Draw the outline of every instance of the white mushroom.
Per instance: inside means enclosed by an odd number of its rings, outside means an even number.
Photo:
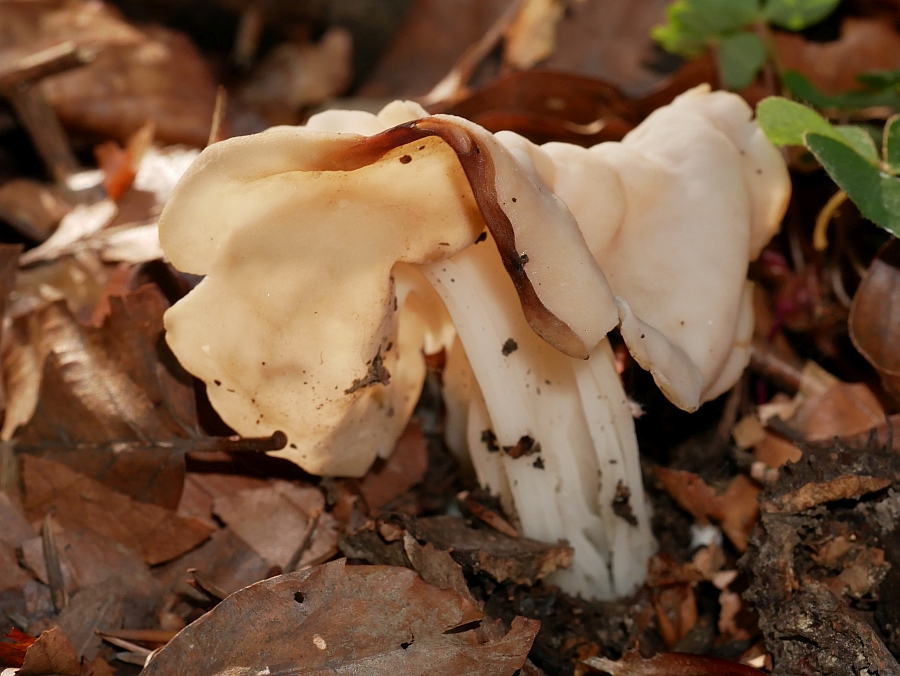
[[[689,410],[731,386],[747,362],[744,341],[753,325],[744,282],[747,264],[778,224],[789,185],[781,158],[755,128],[749,109],[734,96],[695,90],[651,117],[622,142],[586,150],[558,143],[538,147],[511,133],[490,134],[468,121],[445,116],[428,117],[415,104],[393,103],[378,115],[337,111],[314,117],[306,128],[282,128],[210,146],[187,174],[162,216],[159,235],[174,265],[207,278],[165,316],[169,343],[186,368],[206,382],[212,403],[229,424],[244,435],[284,430],[291,445],[280,453],[313,473],[357,476],[394,445],[421,387],[423,342],[450,340],[423,275],[443,299],[461,342],[452,349],[447,381],[470,400],[450,402],[457,418],[465,409],[472,460],[482,482],[501,494],[527,536],[551,542],[564,537],[576,548],[573,566],[555,578],[567,591],[605,599],[625,595],[642,583],[654,545],[642,485],[633,423],[606,335],[619,321],[629,349],[675,403]]]
[[[446,117],[421,118],[373,136],[316,130],[343,125],[368,133],[388,125],[374,115],[333,113],[313,120],[309,128],[276,128],[252,137],[237,138],[207,148],[181,181],[160,219],[160,239],[172,263],[183,270],[207,277],[166,315],[167,341],[186,368],[206,382],[210,400],[225,421],[242,434],[287,433],[290,446],[279,453],[315,474],[362,475],[379,453],[388,454],[412,410],[424,375],[416,337],[400,341],[406,320],[394,288],[400,265],[437,262],[485,238],[485,223],[504,252],[503,268],[515,280],[517,296],[531,327],[563,351],[583,357],[616,322],[615,302],[570,213],[551,192],[533,183],[494,136],[464,120]],[[391,122],[409,116],[410,106],[396,103],[381,114]],[[400,369],[409,376],[400,383],[391,377],[407,359],[420,362]],[[602,313],[579,311],[583,299]],[[419,296],[434,292],[421,283]]]

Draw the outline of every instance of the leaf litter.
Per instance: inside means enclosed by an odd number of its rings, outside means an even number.
[[[392,454],[361,479],[317,479],[263,455],[285,439],[235,439],[164,347],[162,313],[199,279],[179,275],[163,261],[155,221],[179,177],[210,137],[302,121],[312,105],[338,105],[352,75],[351,96],[424,96],[451,73],[456,84],[433,102],[437,111],[463,115],[493,130],[513,129],[536,141],[595,142],[620,138],[654,110],[697,83],[719,81],[712,54],[679,64],[651,45],[648,28],[663,21],[666,2],[413,2],[407,15],[369,15],[372,37],[396,31],[374,71],[350,73],[351,49],[374,54],[363,29],[341,26],[342,0],[326,10],[236,12],[231,5],[212,3],[235,27],[202,39],[193,18],[154,2],[144,8],[156,27],[134,19],[129,4],[6,1],[0,7],[9,23],[0,39],[2,73],[66,40],[95,54],[88,64],[79,57],[41,80],[44,99],[66,128],[61,138],[0,108],[0,221],[9,226],[0,255],[4,424],[0,446],[0,618],[0,663],[33,674],[133,673],[151,657],[146,673],[253,673],[264,668],[336,674],[364,663],[369,673],[470,673],[577,674],[786,673],[895,673],[898,650],[896,522],[900,509],[894,454],[900,446],[892,381],[897,341],[892,340],[890,256],[882,254],[859,281],[879,245],[851,204],[838,208],[825,251],[811,246],[811,224],[834,188],[817,173],[798,178],[783,240],[769,247],[755,273],[769,317],[759,311],[753,370],[730,396],[688,423],[659,402],[625,358],[621,364],[631,396],[654,414],[654,429],[638,425],[659,545],[646,587],[622,602],[600,604],[567,597],[545,579],[572,558],[566,543],[537,543],[518,536],[515,519],[474,485],[443,444],[438,362],[432,368],[417,418]],[[861,91],[860,73],[891,70],[896,29],[872,3],[847,1],[820,35],[775,32],[771,38],[779,59],[829,96]],[[78,150],[61,174],[48,150],[61,140]],[[225,117],[211,124],[220,81],[233,92]],[[743,92],[752,103],[767,93],[763,75]],[[851,119],[885,120],[885,110],[848,111]],[[824,621],[828,631],[797,630]],[[27,140],[10,147],[9,130]]]

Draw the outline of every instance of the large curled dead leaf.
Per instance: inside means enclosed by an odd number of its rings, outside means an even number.
[[[73,530],[86,529],[132,548],[150,565],[171,560],[183,554],[208,538],[212,529],[196,519],[184,519],[172,512],[156,505],[140,503],[58,463],[26,454],[22,464],[22,480],[25,490],[25,509],[31,519],[41,520],[50,510],[55,510],[55,517],[64,528]]]
[[[148,663],[143,676],[173,676],[188,673],[198,676],[268,673],[315,674],[319,676],[360,673],[370,676],[409,676],[429,673],[495,676],[511,675],[523,665],[540,623],[517,616],[505,638],[483,642],[478,630],[464,626],[482,619],[483,615],[454,591],[429,586],[412,570],[382,566],[348,566],[343,560],[266,580],[235,593],[202,618],[187,627]]]
[[[900,301],[900,241],[893,239],[879,251],[873,260],[865,277],[861,283],[853,300],[848,324],[851,339],[858,350],[878,372],[886,391],[895,397],[900,397]]]
[[[184,478],[184,448],[171,442],[198,437],[192,382],[165,349],[161,339],[162,315],[168,304],[156,288],[148,285],[133,293],[110,299],[111,313],[100,329],[81,325],[62,302],[50,304],[15,321],[5,352],[4,369],[10,393],[10,405],[4,425],[4,439],[9,438],[18,423],[26,423],[16,431],[17,451],[55,459],[134,498],[172,508],[178,505]],[[141,448],[130,450],[126,443],[137,442]]]

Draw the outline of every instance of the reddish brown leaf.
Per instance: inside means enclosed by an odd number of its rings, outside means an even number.
[[[819,393],[814,395],[803,401],[795,414],[789,422],[791,426],[800,431],[807,441],[828,441],[836,437],[844,437],[868,431],[884,422],[885,418],[884,410],[877,398],[865,384],[840,382]],[[891,314],[882,310],[885,315]]]
[[[18,672],[19,676],[81,676],[80,662],[78,656],[66,637],[60,629],[53,628],[43,632],[27,650],[22,666]]]
[[[74,530],[82,528],[92,531],[132,548],[150,565],[170,560],[193,548],[208,537],[213,530],[201,522],[178,517],[172,512],[156,505],[140,503],[68,468],[58,463],[25,454],[22,459],[22,479],[25,490],[25,508],[31,518],[40,519],[51,509],[55,509],[55,518],[65,529]]]
[[[320,514],[311,542],[299,561],[300,566],[327,559],[337,553],[337,529],[334,517],[325,513],[325,501],[320,489],[311,486],[301,487],[282,481],[274,481],[268,486],[244,490],[228,495],[222,495],[216,498],[214,505],[214,513],[273,567],[284,569],[301,543],[302,536],[314,511]]]
[[[843,21],[840,40],[825,43],[808,41],[801,34],[776,32],[774,36],[774,44],[781,66],[786,69],[800,71],[814,84],[827,94],[838,94],[861,87],[855,77],[860,73],[879,70],[892,70],[900,68],[900,36],[889,22],[875,19],[861,19],[849,17]]]
[[[687,511],[701,524],[708,523],[708,517],[719,514],[720,502],[714,489],[709,486],[696,474],[682,470],[674,470],[656,466],[654,472],[664,489],[681,507]]]
[[[618,663],[604,658],[592,658],[585,660],[584,664],[612,676],[760,676],[765,673],[754,668],[712,657],[681,653],[662,653],[646,660],[636,653],[627,653]]]
[[[198,436],[192,383],[161,343],[162,315],[168,304],[156,288],[148,285],[132,293],[110,299],[111,313],[100,328],[82,326],[71,314],[64,303],[54,303],[20,319],[16,329],[29,338],[24,351],[30,350],[44,372],[24,377],[24,381],[40,377],[40,388],[33,416],[17,433],[17,451],[54,459],[137,499],[172,508],[177,506],[183,485],[185,448],[172,442]],[[34,389],[34,383],[23,382],[16,386],[19,397]],[[137,448],[130,448],[127,442],[138,442]]]
[[[99,167],[104,173],[104,179],[103,184],[107,194],[112,199],[118,201],[131,185],[136,175],[134,164],[130,153],[114,141],[108,141],[94,147],[94,154]]]
[[[878,371],[885,389],[895,397],[900,397],[900,316],[894,310],[900,305],[900,243],[894,238],[879,251],[873,260],[866,275],[862,281],[853,300],[848,325],[851,339],[858,350]]]
[[[377,566],[347,566],[343,560],[267,580],[237,592],[183,631],[153,658],[143,672],[144,676],[163,676],[188,673],[221,673],[226,670],[287,671],[337,675],[351,672],[400,676],[436,673],[498,676],[511,675],[522,666],[540,623],[516,617],[508,634],[499,640],[480,643],[475,629],[446,633],[483,618],[480,612],[452,590],[440,590],[423,582],[417,574],[409,569]]]
[[[0,641],[0,666],[17,668],[22,666],[27,650],[37,639],[16,629],[12,628],[10,632],[4,636],[12,642]]]
[[[38,242],[42,242],[47,239],[62,219],[72,209],[72,204],[67,201],[58,189],[27,179],[15,179],[5,182],[0,188],[0,217],[28,239]]]
[[[382,463],[377,463],[359,483],[360,490],[369,508],[377,511],[396,498],[406,493],[414,486],[421,482],[428,467],[427,443],[420,422],[412,419],[398,441],[392,454]]]
[[[759,512],[759,506],[757,498],[760,492],[759,485],[740,473],[731,482],[725,492],[721,497],[719,512],[717,516],[721,522],[722,530],[739,552],[744,552],[747,547],[747,540],[756,522]]]

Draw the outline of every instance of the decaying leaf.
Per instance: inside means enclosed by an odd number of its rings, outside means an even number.
[[[873,260],[854,297],[848,325],[851,338],[856,348],[878,371],[885,389],[895,397],[900,397],[900,314],[895,313],[900,304],[900,251],[900,244],[893,238],[878,253]]]
[[[761,676],[764,672],[741,664],[707,656],[678,653],[662,653],[646,660],[636,653],[628,653],[618,662],[599,657],[590,658],[584,661],[586,665],[612,676]]]
[[[101,50],[89,66],[50,78],[45,82],[44,91],[63,123],[68,127],[97,133],[124,141],[151,120],[155,122],[157,139],[166,143],[184,143],[202,148],[208,137],[213,113],[216,91],[208,66],[190,40],[182,34],[156,25],[143,30],[139,44],[133,45],[110,45]]]
[[[861,87],[855,76],[868,71],[888,71],[900,68],[900,36],[888,22],[875,19],[863,19],[847,17],[842,24],[840,39],[832,42],[813,42],[796,33],[774,33],[774,46],[782,68],[799,71],[826,94],[839,94]]]
[[[30,517],[41,519],[50,509],[55,509],[55,517],[64,528],[74,530],[81,528],[92,531],[132,548],[150,565],[168,561],[188,551],[210,536],[211,529],[201,522],[180,518],[170,511],[156,505],[140,503],[58,463],[25,454],[22,458],[22,479],[25,490],[25,508]]]
[[[63,530],[55,534],[63,576],[67,583],[66,588],[71,596],[79,590],[113,578],[127,582],[128,587],[151,589],[154,584],[149,568],[135,551],[89,530]],[[40,537],[22,543],[22,562],[44,583],[48,582],[45,560]]]
[[[24,660],[28,647],[34,644],[36,638],[14,628],[4,637],[10,640],[9,642],[4,641],[0,641],[0,667],[20,667]]]
[[[308,547],[299,561],[300,566],[327,559],[337,553],[337,525],[333,516],[325,513],[325,501],[320,489],[310,486],[302,487],[283,481],[275,481],[266,487],[247,489],[228,495],[221,495],[215,499],[214,513],[273,567],[285,568],[300,544],[302,535],[309,524],[314,512],[320,515]]]
[[[341,28],[332,28],[324,34],[317,44],[306,42],[284,42],[268,53],[236,93],[236,97],[240,102],[263,115],[270,124],[297,123],[300,111],[306,106],[325,103],[344,91],[350,83],[352,76],[351,62],[352,42],[349,32]]]
[[[424,436],[421,423],[413,418],[398,440],[393,453],[384,461],[375,465],[360,481],[359,489],[369,509],[377,511],[421,482],[428,468],[427,441]]]
[[[520,537],[515,538],[490,528],[471,528],[463,518],[451,516],[416,518],[398,514],[384,517],[368,524],[359,530],[343,536],[340,541],[341,550],[345,555],[375,563],[388,563],[392,565],[411,566],[403,545],[404,531],[421,543],[431,543],[437,548],[446,552],[469,573],[485,572],[500,582],[509,581],[521,584],[530,584],[571,563],[572,549],[561,544],[551,545]]]
[[[154,576],[167,592],[185,595],[190,594],[191,588],[188,584],[189,570],[195,569],[217,586],[231,593],[266,578],[271,566],[228,528],[223,528],[213,533],[212,537],[199,547],[176,560],[153,569]]]
[[[161,344],[162,314],[168,304],[156,288],[148,286],[128,295],[110,298],[111,312],[100,328],[86,327],[77,322],[63,303],[54,303],[19,319],[13,330],[29,340],[20,347],[34,367],[15,382],[14,396],[34,401],[34,415],[30,415],[24,406],[16,415],[29,421],[17,431],[17,451],[58,460],[132,497],[172,508],[177,506],[183,484],[185,448],[173,442],[198,437],[193,390],[189,379]],[[9,435],[16,420],[6,420],[5,433]],[[129,441],[139,443],[135,450],[128,447]]]
[[[186,628],[151,660],[143,672],[145,676],[164,676],[170,674],[244,674],[285,671],[322,674],[381,673],[401,676],[433,672],[492,676],[511,675],[522,666],[540,623],[516,617],[508,634],[498,641],[479,642],[477,630],[464,627],[484,616],[452,590],[440,590],[425,583],[412,570],[380,566],[349,566],[339,561],[257,583],[229,597],[201,619]]]
[[[59,190],[30,179],[15,179],[5,182],[0,188],[0,220],[6,221],[25,237],[36,242],[42,242],[47,239],[66,214],[72,209],[72,205]]]
[[[18,672],[20,676],[81,676],[81,664],[74,649],[60,629],[54,628],[43,632],[27,650],[22,666]]]
[[[702,525],[708,523],[708,519],[712,518],[720,522],[724,533],[739,551],[745,551],[747,544],[747,538],[752,530],[759,510],[757,499],[760,488],[756,483],[741,474],[732,479],[725,491],[720,495],[698,475],[682,470],[676,470],[655,466],[654,471],[665,491],[684,509],[690,513]]]

